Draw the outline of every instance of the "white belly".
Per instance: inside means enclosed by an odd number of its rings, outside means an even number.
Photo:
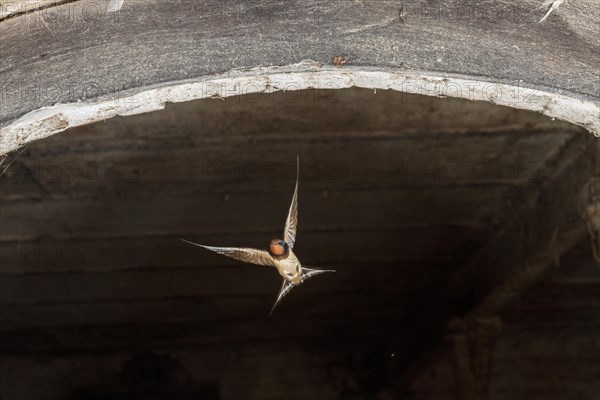
[[[288,281],[299,284],[302,273],[301,265],[294,253],[290,250],[286,258],[278,259],[273,260],[281,276]]]

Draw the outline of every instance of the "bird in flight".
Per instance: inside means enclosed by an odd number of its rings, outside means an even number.
[[[287,218],[283,234],[283,239],[275,239],[271,240],[268,251],[264,250],[249,248],[219,247],[209,246],[196,243],[181,239],[183,241],[241,261],[258,265],[275,267],[283,278],[282,285],[275,303],[271,310],[270,316],[278,304],[294,288],[313,276],[328,272],[335,272],[335,270],[322,270],[303,267],[293,251],[295,242],[298,222],[298,192],[299,170],[299,155],[297,161],[297,176],[295,188]]]

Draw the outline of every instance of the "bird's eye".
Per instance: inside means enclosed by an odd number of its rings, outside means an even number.
[[[294,276],[293,275],[292,273],[287,272],[286,275],[290,277]]]

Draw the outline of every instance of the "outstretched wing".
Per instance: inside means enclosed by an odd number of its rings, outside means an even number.
[[[302,271],[301,282],[302,283],[308,279],[317,275],[319,275],[323,273],[332,272],[337,272],[334,270],[327,270],[311,269],[304,267],[302,267]]]
[[[299,155],[297,158],[297,178],[294,192],[287,218],[284,233],[284,240],[288,245],[290,249],[293,249],[295,241],[297,229],[298,217],[298,211],[297,200],[298,192],[299,170]]]
[[[283,279],[282,287],[281,288],[276,301],[271,310],[270,315],[272,314],[276,307],[279,303],[295,286],[295,284],[285,279]]]
[[[245,262],[259,265],[270,266],[275,266],[272,258],[268,252],[263,250],[248,248],[218,247],[208,246],[199,244],[182,239],[184,242],[207,249],[220,254]]]

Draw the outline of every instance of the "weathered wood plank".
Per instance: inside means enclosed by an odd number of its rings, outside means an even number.
[[[3,202],[72,197],[115,196],[143,191],[221,193],[237,193],[272,190],[284,190],[294,185],[296,155],[301,154],[301,184],[304,190],[369,189],[435,186],[469,186],[526,185],[543,173],[545,160],[552,157],[573,136],[573,132],[555,131],[534,133],[510,132],[502,134],[485,134],[468,137],[443,135],[433,138],[370,133],[357,136],[344,132],[334,136],[286,135],[275,139],[269,136],[249,137],[239,141],[228,137],[213,143],[202,143],[203,137],[188,136],[167,145],[149,136],[146,143],[139,143],[131,147],[114,147],[104,150],[100,147],[93,152],[70,149],[57,153],[31,148],[29,156],[21,156],[16,164],[2,178],[0,198]],[[366,156],[377,155],[378,163],[354,162]],[[520,151],[509,150],[516,146]],[[540,139],[545,146],[538,146]]]
[[[0,4],[0,20],[4,19],[8,17],[14,17],[23,14],[38,10],[55,5],[72,1],[70,0],[17,0],[19,1],[4,2]]]
[[[600,283],[596,282],[569,284],[549,282],[541,282],[534,285],[531,290],[526,292],[513,303],[508,304],[505,310],[508,319],[516,313],[529,311],[533,313],[551,309],[557,311],[567,312],[571,310],[575,311],[579,309],[600,307]]]
[[[0,274],[58,274],[68,272],[87,272],[163,270],[205,267],[242,266],[240,262],[182,242],[178,237],[139,237],[104,239],[82,239],[67,241],[48,239],[35,242],[0,242]],[[335,267],[348,264],[369,263],[388,265],[395,263],[408,266],[457,265],[482,238],[481,231],[468,227],[452,226],[442,227],[419,226],[406,229],[392,227],[371,229],[308,231],[300,229],[295,251],[305,265]],[[240,247],[266,248],[270,239],[280,235],[280,229],[254,234],[181,235],[187,239],[199,243]]]
[[[317,318],[288,318],[280,316],[266,317],[262,320],[185,323],[127,325],[55,328],[21,330],[9,331],[0,333],[0,354],[16,354],[76,352],[111,351],[137,351],[165,346],[202,346],[226,343],[240,343],[293,341],[308,343],[319,338],[336,336],[340,342],[361,341],[380,337],[381,329],[392,321],[384,319],[369,317],[333,319],[329,317]],[[396,319],[393,323],[398,324],[400,320]]]
[[[560,268],[556,268],[549,270],[544,278],[543,283],[547,283],[559,285],[563,285],[567,288],[575,288],[582,284],[586,286],[594,284],[600,284],[600,269],[593,258],[593,254],[589,240],[584,240],[577,248],[572,250],[565,256],[560,258]],[[569,268],[564,268],[565,264]],[[577,252],[576,255],[571,253]]]
[[[22,275],[4,275],[0,281],[0,303],[6,305],[90,301],[123,301],[141,299],[180,298],[206,296],[223,296],[272,295],[277,292],[281,284],[281,278],[274,268],[241,265],[217,268],[203,268],[179,270],[131,271],[90,274],[73,273]],[[415,289],[427,284],[441,283],[452,272],[451,266],[432,266],[425,268],[418,266],[408,266],[401,268],[397,265],[382,265],[373,263],[369,264],[344,265],[336,266],[338,272],[311,282],[298,290],[330,292],[360,290],[392,290]]]
[[[76,238],[129,237],[133,236],[162,235],[204,234],[224,232],[244,232],[279,231],[283,228],[293,188],[284,191],[243,194],[208,193],[196,195],[179,195],[175,193],[143,192],[126,197],[110,198],[90,198],[36,202],[14,202],[2,204],[0,241],[32,240],[49,237],[63,239]],[[374,229],[398,226],[429,225],[475,224],[492,211],[492,207],[484,202],[488,199],[465,195],[473,192],[468,189],[447,192],[433,189],[417,190],[341,191],[299,193],[300,235],[304,231],[331,229]],[[502,190],[489,190],[489,194],[498,197],[502,196]]]
[[[97,301],[83,301],[37,304],[2,305],[0,316],[0,331],[53,327],[94,326],[99,325],[130,325],[154,323],[189,323],[202,321],[241,320],[261,319],[270,311],[277,293],[277,287],[273,286],[270,294],[241,296],[211,297],[201,295],[195,296],[186,293],[163,299],[125,299],[121,301],[109,299],[101,299]],[[414,304],[427,297],[427,289],[420,287],[410,287],[394,289],[389,287],[384,290],[364,289],[358,288],[350,291],[328,290],[323,287],[311,287],[307,285],[296,290],[295,294],[278,307],[277,314],[291,313],[298,318],[321,317],[328,316],[339,319],[349,319],[367,317],[384,317],[394,314],[397,318],[406,317],[413,312]],[[442,282],[438,279],[438,286]]]
[[[259,65],[286,65],[310,58],[328,64],[337,53],[347,55],[352,64],[368,67],[461,72],[466,78],[485,77],[489,82],[508,81],[520,86],[549,87],[558,92],[570,92],[586,97],[597,97],[598,87],[595,73],[598,57],[591,35],[598,13],[593,0],[580,0],[577,7],[564,7],[543,24],[536,24],[543,12],[536,1],[477,3],[474,10],[457,1],[447,2],[441,10],[437,2],[407,3],[404,8],[406,24],[398,17],[398,3],[393,1],[374,2],[334,1],[287,2],[279,8],[257,1],[245,3],[243,7],[225,7],[219,2],[198,3],[190,0],[167,4],[159,1],[129,1],[119,14],[106,12],[106,2],[86,0],[52,8],[45,19],[28,19],[26,15],[7,19],[0,24],[2,63],[0,67],[7,100],[3,104],[0,126],[4,126],[25,113],[44,106],[106,96],[119,96],[127,90]],[[52,81],[47,95],[28,95]],[[497,69],[507,58],[512,60],[511,68]],[[75,82],[71,71],[81,71]],[[567,24],[560,24],[561,15],[567,17]],[[479,51],[465,52],[465,48],[477,48]]]
[[[218,389],[220,400],[261,400],[338,398],[349,393],[348,385],[344,384],[345,377],[368,373],[372,364],[360,361],[382,353],[376,344],[353,345],[353,361],[349,361],[346,351],[347,342],[330,343],[314,341],[308,346],[293,340],[286,343],[257,343],[244,346],[212,346],[162,349],[152,355],[166,357],[178,364],[177,372],[184,372],[190,379],[184,387],[188,393],[194,388],[214,384]],[[45,400],[66,399],[72,397],[75,386],[88,396],[80,396],[85,399],[99,393],[113,393],[122,389],[131,389],[122,378],[125,366],[134,357],[125,351],[89,355],[81,354],[75,357],[15,356],[3,356],[0,360],[0,374],[5,378],[0,381],[0,389],[6,398],[20,400]],[[32,376],[43,377],[44,385],[26,385],[22,382],[31,382]],[[97,375],[107,377],[101,382],[90,382],[88,378]],[[68,379],[63,379],[65,371],[71,371]],[[352,387],[352,391],[359,392],[363,387]],[[298,385],[298,375],[303,377],[302,385]],[[40,386],[44,389],[41,394]]]
[[[528,330],[533,333],[538,331],[555,332],[583,331],[588,330],[598,333],[600,330],[600,316],[595,308],[583,308],[562,309],[526,310],[518,309],[510,313],[502,313],[509,316],[506,321],[519,325],[524,330]],[[582,323],[583,319],[587,322]]]

